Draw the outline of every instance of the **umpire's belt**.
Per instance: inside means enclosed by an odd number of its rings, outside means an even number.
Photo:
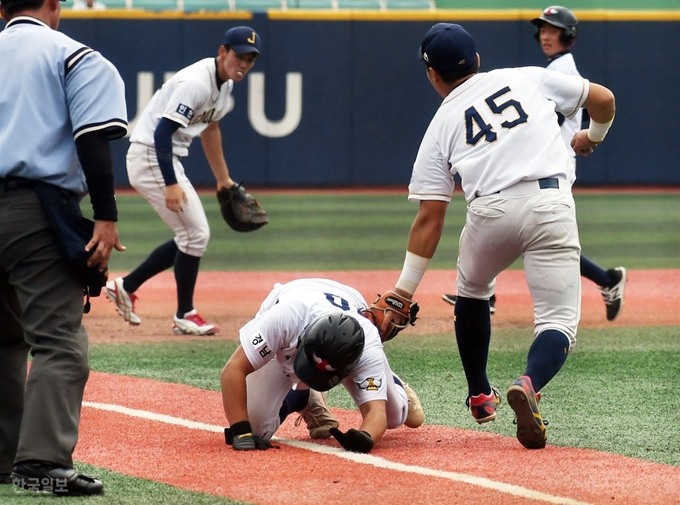
[[[38,185],[40,181],[16,177],[10,177],[4,178],[0,178],[0,189],[5,191],[21,189],[35,189]]]
[[[516,196],[532,194],[540,190],[549,189],[556,189],[566,191],[571,190],[566,180],[554,177],[549,177],[531,181],[520,181],[514,185],[497,192],[496,194],[507,196]]]
[[[50,186],[49,184],[39,180],[22,178],[18,177],[10,176],[6,178],[0,178],[0,194],[3,194],[8,191],[23,190],[31,190],[36,191],[39,186],[44,185]],[[61,198],[67,200],[71,198],[78,198],[75,193],[63,188],[59,188]]]

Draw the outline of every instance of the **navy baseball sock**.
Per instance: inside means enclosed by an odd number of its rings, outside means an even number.
[[[173,239],[159,246],[148,256],[146,260],[142,263],[132,272],[125,277],[123,283],[124,290],[129,293],[133,293],[146,281],[159,273],[172,267],[175,261],[175,257],[178,251],[175,241]]]
[[[310,394],[310,390],[297,390],[291,389],[286,396],[280,409],[279,414],[280,421],[283,422],[287,416],[293,412],[299,412],[307,406]]]
[[[540,391],[559,371],[567,359],[569,347],[569,339],[565,334],[557,330],[551,329],[540,333],[534,340],[529,350],[525,375],[529,376],[536,392]]]
[[[466,376],[468,387],[468,395],[491,394],[491,388],[487,373],[487,365],[489,345],[491,336],[491,324],[489,308],[489,302],[485,300],[479,300],[458,296],[456,302],[454,311],[455,319],[454,323],[457,343],[462,364]]]
[[[583,255],[580,255],[580,271],[582,276],[592,281],[599,286],[606,287],[611,287],[611,280],[607,271],[596,264]]]
[[[178,251],[174,263],[174,271],[177,288],[177,296],[178,302],[177,317],[183,318],[186,313],[194,310],[193,301],[194,291],[199,269],[201,258]]]

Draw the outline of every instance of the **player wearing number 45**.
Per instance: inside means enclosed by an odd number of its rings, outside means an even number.
[[[531,21],[536,27],[535,36],[549,62],[546,68],[562,73],[580,77],[571,50],[575,43],[577,36],[578,21],[573,12],[563,6],[551,6],[544,9],[539,18],[535,18]],[[623,266],[607,269],[603,268],[585,256],[581,254],[580,267],[582,276],[594,282],[600,289],[605,305],[607,321],[613,321],[620,313],[624,304],[624,291],[627,280],[627,272]],[[578,110],[575,114],[568,118],[558,112],[556,116],[561,129],[562,137],[573,163],[576,164],[576,155],[570,145],[574,134],[582,128],[582,123],[587,123],[582,114],[582,110]],[[456,295],[450,294],[445,294],[441,297],[447,302],[455,305]],[[490,299],[491,313],[495,312],[495,295]]]
[[[136,292],[143,283],[159,273],[173,267],[177,292],[177,307],[172,326],[175,334],[202,335],[214,334],[219,330],[217,325],[207,322],[194,308],[193,299],[201,258],[206,250],[210,235],[209,225],[201,200],[185,172],[180,159],[188,155],[189,147],[195,137],[200,136],[203,150],[217,183],[217,191],[234,186],[223,152],[219,121],[229,112],[229,101],[234,84],[242,81],[253,67],[260,54],[260,37],[254,30],[244,25],[227,30],[216,57],[203,59],[179,71],[156,92],[144,110],[130,138],[131,144],[126,158],[128,175],[132,186],[144,196],[175,236],[152,251],[146,260],[127,276],[110,281],[106,287],[107,297],[114,302],[120,315],[132,325],[140,325],[141,319],[136,312]]]
[[[285,418],[293,412],[299,412],[306,423],[312,438],[334,438],[348,451],[368,453],[387,431],[402,426],[417,428],[424,420],[421,404],[413,390],[392,372],[384,351],[378,329],[372,322],[375,305],[369,308],[361,294],[351,287],[327,279],[299,279],[285,284],[276,284],[264,301],[255,317],[239,330],[240,345],[229,359],[221,374],[221,386],[224,409],[230,427],[225,430],[226,443],[236,450],[262,450],[272,447],[270,440]],[[324,393],[340,383],[345,387],[361,412],[362,422],[360,426],[341,431],[338,422],[328,409]]]
[[[577,154],[588,155],[603,141],[616,113],[614,96],[607,88],[584,79],[536,67],[498,69],[485,73],[478,73],[480,60],[472,36],[458,24],[439,23],[433,26],[421,41],[420,52],[430,83],[444,99],[426,131],[415,160],[409,190],[409,200],[419,203],[419,209],[410,232],[403,269],[394,291],[409,299],[417,289],[441,238],[446,213],[454,188],[454,174],[459,174],[467,205],[466,223],[460,235],[457,265],[457,298],[454,310],[456,339],[468,387],[467,405],[478,424],[495,419],[500,396],[487,377],[487,362],[491,332],[489,300],[494,291],[496,276],[521,256],[534,308],[534,340],[529,350],[526,369],[507,389],[507,399],[517,418],[517,439],[527,448],[543,448],[546,442],[546,427],[538,408],[537,393],[559,372],[575,342],[580,313],[581,284],[579,260],[580,246],[571,183],[574,179],[574,165],[563,141],[554,111],[569,117],[585,106],[591,116],[590,128],[576,133],[571,144]]]

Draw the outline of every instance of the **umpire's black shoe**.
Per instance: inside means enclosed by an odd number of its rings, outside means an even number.
[[[94,477],[77,473],[74,469],[46,462],[36,461],[24,461],[14,465],[11,477],[14,485],[23,489],[34,491],[50,492],[59,496],[77,496],[100,495],[104,493],[102,481]]]
[[[5,484],[12,484],[11,474],[9,473],[0,473],[0,485]]]

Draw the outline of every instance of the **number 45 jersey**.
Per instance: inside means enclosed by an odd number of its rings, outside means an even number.
[[[579,111],[588,96],[589,81],[580,77],[566,75],[538,67],[523,67],[502,69],[476,74],[452,90],[435,114],[422,140],[415,162],[409,188],[409,201],[438,200],[450,202],[455,185],[453,175],[459,174],[466,201],[496,193],[521,181],[557,177],[571,182],[575,179],[574,166],[561,135],[555,112],[571,117]]]

